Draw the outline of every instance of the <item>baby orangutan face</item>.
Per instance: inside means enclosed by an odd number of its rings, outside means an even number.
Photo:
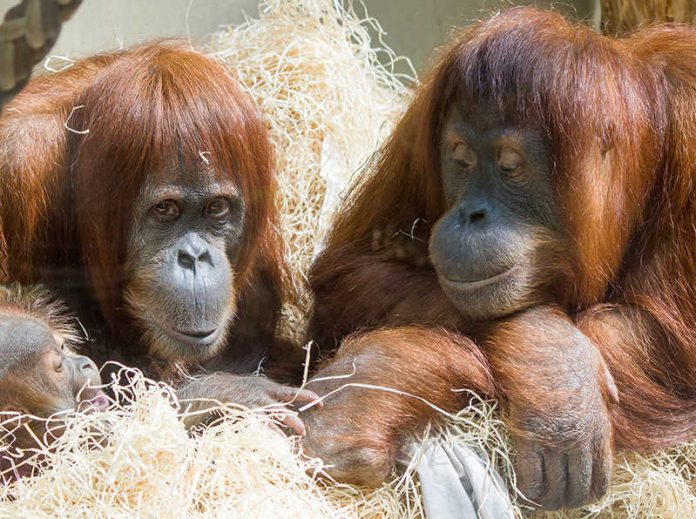
[[[56,413],[78,410],[93,409],[100,410],[107,407],[109,401],[99,387],[101,383],[100,374],[94,362],[85,356],[75,354],[65,344],[64,337],[43,321],[30,316],[20,314],[0,315],[0,410],[14,411],[39,417],[46,418]]]

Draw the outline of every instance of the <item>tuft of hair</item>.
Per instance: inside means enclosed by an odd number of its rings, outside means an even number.
[[[647,2],[636,2],[632,0],[601,0],[601,26],[603,31],[608,34],[627,34],[638,28],[658,23],[677,23],[692,24],[696,23],[696,4],[690,0],[651,0]]]
[[[0,286],[0,312],[14,314],[23,315],[43,321],[49,326],[58,342],[76,346],[83,341],[76,326],[76,319],[70,312],[65,304],[45,287],[40,285],[23,286],[14,283]]]

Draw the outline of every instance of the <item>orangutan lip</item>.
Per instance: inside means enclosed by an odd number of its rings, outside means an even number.
[[[222,327],[219,327],[211,331],[202,332],[194,331],[180,331],[158,323],[158,326],[162,332],[171,338],[183,343],[195,346],[206,346],[215,342],[221,334]]]
[[[98,395],[88,401],[88,403],[95,407],[98,411],[103,411],[107,409],[109,405],[109,401],[105,394],[100,391]]]
[[[178,333],[192,337],[199,338],[204,338],[212,335],[216,332],[217,328],[212,330],[203,332],[178,330]]]
[[[84,400],[80,402],[80,406],[86,406],[85,411],[87,413],[104,411],[108,408],[110,404],[109,400],[102,390],[98,390],[95,396],[91,398]]]
[[[441,283],[444,287],[459,291],[473,291],[490,285],[505,279],[513,274],[518,270],[518,266],[514,266],[500,273],[490,277],[478,280],[468,281],[450,279],[440,276],[439,277]]]

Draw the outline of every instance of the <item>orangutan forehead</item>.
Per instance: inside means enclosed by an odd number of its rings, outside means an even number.
[[[182,199],[190,197],[203,198],[217,196],[241,197],[240,189],[232,180],[221,178],[210,172],[185,170],[179,171],[174,170],[166,173],[149,175],[142,190],[140,199],[144,204],[154,200],[173,199]]]
[[[515,127],[524,126],[521,121],[519,115],[512,110],[492,102],[472,103],[459,102],[452,105],[447,112],[447,121],[464,122],[473,127],[484,129],[505,126]]]
[[[522,140],[526,142],[531,142],[539,146],[545,146],[546,140],[539,126],[529,121],[523,124],[519,117],[502,112],[489,103],[469,108],[455,105],[448,111],[443,131],[445,137],[452,134],[468,141],[476,141],[483,137],[505,138]]]
[[[0,321],[0,369],[7,369],[21,362],[26,361],[49,349],[57,347],[56,341],[50,328],[43,322],[25,315],[2,315]]]
[[[208,164],[193,164],[183,161],[179,161],[156,169],[148,174],[142,187],[142,191],[157,195],[160,190],[171,189],[179,189],[189,191],[196,189],[203,193],[221,191],[231,191],[238,195],[239,191],[237,183],[224,172],[218,171]]]

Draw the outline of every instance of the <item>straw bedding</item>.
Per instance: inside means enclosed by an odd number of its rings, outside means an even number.
[[[261,17],[213,35],[209,43],[212,53],[226,63],[247,88],[265,114],[276,150],[282,232],[288,241],[286,253],[292,272],[291,295],[285,309],[287,334],[294,335],[302,329],[311,301],[304,277],[313,257],[320,246],[341,192],[354,172],[369,158],[403,109],[409,91],[405,84],[412,82],[414,77],[400,77],[392,73],[392,67],[399,59],[385,44],[377,49],[371,37],[383,33],[376,20],[356,17],[352,8],[330,0],[289,1],[271,0],[260,4]]]
[[[277,417],[229,405],[219,404],[220,418],[193,434],[187,433],[180,418],[187,416],[186,402],[178,402],[170,387],[135,376],[130,387],[116,386],[116,392],[128,396],[129,405],[113,405],[106,413],[76,414],[52,422],[61,434],[49,450],[45,438],[37,438],[39,475],[0,487],[0,517],[421,517],[423,513],[418,493],[418,482],[409,466],[381,489],[366,489],[337,484],[322,476],[323,462],[303,456],[297,439],[278,435]],[[262,3],[260,17],[216,33],[209,42],[209,51],[228,64],[263,109],[276,145],[283,232],[294,277],[285,315],[285,333],[299,337],[311,300],[303,275],[317,250],[342,190],[388,132],[408,101],[411,78],[394,75],[389,64],[398,59],[379,39],[381,31],[377,22],[357,15],[351,5],[324,0],[267,0]],[[548,517],[696,517],[696,442],[651,456],[617,455],[616,473],[610,493],[602,502],[580,511]],[[494,403],[479,401],[455,416],[446,417],[446,440],[482,447],[512,488],[514,483],[508,439]],[[11,432],[15,419],[8,416],[4,427]],[[524,513],[516,503],[516,514]]]
[[[638,27],[658,23],[688,23],[692,24],[696,22],[696,2],[692,0],[653,0],[647,1],[625,0],[602,0],[601,5],[602,16],[601,23],[603,30],[610,34],[624,34],[630,32]]]

